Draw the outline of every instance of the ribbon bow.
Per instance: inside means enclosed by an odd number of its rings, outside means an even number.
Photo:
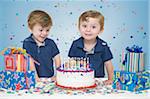
[[[142,49],[143,48],[135,45],[134,44],[131,48],[129,47],[126,48],[126,50],[130,52],[141,53],[143,52]]]

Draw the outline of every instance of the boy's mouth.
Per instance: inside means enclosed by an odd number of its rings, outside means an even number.
[[[85,34],[85,36],[92,36],[92,34]]]
[[[40,38],[45,39],[47,37],[40,36]]]

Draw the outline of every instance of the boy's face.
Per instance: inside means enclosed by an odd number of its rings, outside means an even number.
[[[50,27],[51,26],[47,27],[44,27],[44,28],[39,24],[35,24],[33,27],[33,29],[29,29],[30,31],[33,35],[37,42],[41,43],[45,42],[44,41],[47,37],[49,33]]]
[[[99,20],[96,18],[88,18],[87,21],[81,21],[80,23],[79,30],[81,34],[82,37],[86,40],[91,40],[96,39],[96,38],[101,31],[100,32],[100,27]]]

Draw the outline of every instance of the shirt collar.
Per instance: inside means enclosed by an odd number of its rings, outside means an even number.
[[[28,41],[32,42],[37,44],[33,37],[33,34],[31,34],[28,39]],[[43,44],[42,42],[42,45],[39,46],[45,46],[46,44],[46,39]]]
[[[36,43],[34,39],[32,37],[33,34],[32,34],[25,40],[31,42]]]
[[[103,51],[105,46],[107,46],[107,43],[98,37],[95,39],[97,39],[97,43],[95,47],[95,52],[99,52]]]
[[[86,51],[86,54],[94,54],[95,47],[94,49],[93,47],[90,51]]]
[[[82,48],[83,50],[84,46],[83,37],[80,37],[77,43],[77,46],[78,48]]]
[[[97,36],[96,38],[97,42],[94,49],[96,50],[93,52],[100,52],[104,50],[104,46],[108,45],[107,44],[106,42],[101,39]],[[84,46],[83,37],[80,37],[77,43],[77,47],[83,49],[84,49]]]

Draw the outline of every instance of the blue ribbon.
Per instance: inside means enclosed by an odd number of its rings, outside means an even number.
[[[126,50],[130,52],[141,53],[143,52],[142,49],[143,48],[135,45],[134,44],[131,48],[129,47],[126,48]]]
[[[11,54],[11,49],[9,47],[4,53],[4,55],[8,55]]]
[[[131,47],[126,47],[126,49],[128,52],[141,53],[143,52],[142,49],[143,48],[135,45],[134,45],[130,48]],[[127,52],[125,55],[125,59],[122,63],[124,66],[127,61]]]

